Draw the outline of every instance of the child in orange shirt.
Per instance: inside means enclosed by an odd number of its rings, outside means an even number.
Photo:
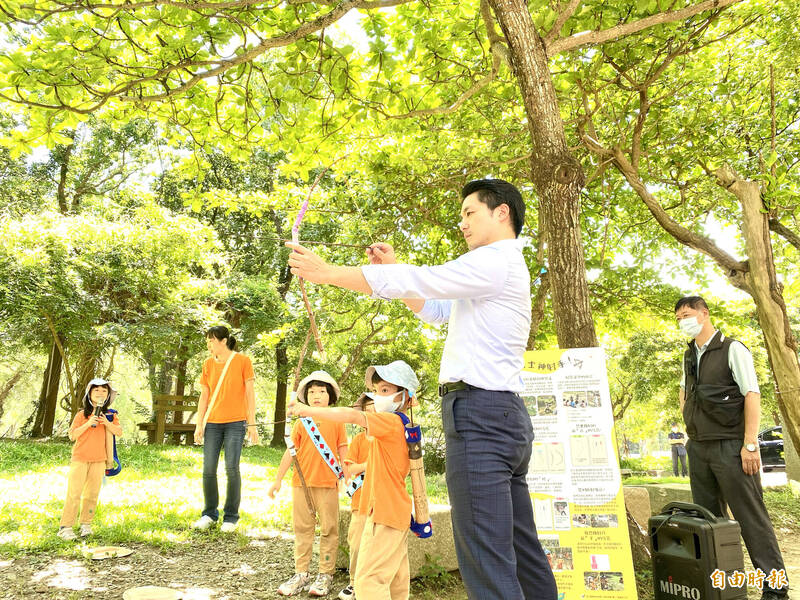
[[[57,536],[68,541],[77,538],[73,528],[80,508],[81,538],[92,534],[91,523],[94,516],[102,480],[107,464],[106,429],[115,436],[122,435],[122,429],[115,411],[108,411],[117,393],[107,380],[96,378],[88,382],[83,400],[83,410],[76,414],[69,429],[69,438],[74,441],[70,466],[67,495]],[[105,415],[113,413],[113,420],[109,421]]]
[[[297,594],[307,589],[311,596],[328,596],[335,569],[339,542],[338,521],[338,482],[345,477],[338,460],[347,453],[347,438],[343,422],[330,422],[327,417],[329,406],[337,403],[340,392],[337,382],[325,371],[314,371],[299,383],[297,395],[298,400],[318,409],[315,420],[298,420],[295,424],[291,436],[296,449],[296,456],[316,512],[308,504],[299,475],[295,471],[292,482],[293,522],[295,538],[295,575],[278,587],[278,594],[288,596]],[[309,566],[313,547],[316,514],[320,522],[320,546],[319,573],[314,582],[310,584]],[[280,489],[282,480],[292,462],[292,458],[287,448],[280,463],[275,481],[267,493],[272,499]]]
[[[354,586],[356,569],[358,558],[360,541],[366,519],[365,513],[358,508],[363,493],[360,486],[352,493],[351,504],[351,514],[347,538],[349,553],[349,583],[338,595],[339,600],[351,600],[355,599]],[[363,485],[370,442],[372,438],[366,435],[365,431],[360,431],[350,442],[347,456],[344,460],[346,473],[351,482],[351,486],[356,482]],[[364,412],[375,412],[373,400],[363,393],[357,404],[358,408]]]
[[[409,593],[410,580],[407,540],[412,510],[412,501],[406,490],[405,480],[411,470],[405,434],[405,426],[401,416],[412,404],[419,382],[411,367],[403,361],[395,361],[388,365],[368,367],[364,381],[375,391],[367,394],[374,402],[375,412],[370,413],[344,407],[328,409],[324,413],[326,420],[361,425],[373,439],[369,446],[365,479],[359,511],[367,515],[359,547],[360,558],[357,563],[355,578],[355,596],[365,600],[407,600]],[[322,409],[290,402],[287,413],[299,416],[321,416]]]

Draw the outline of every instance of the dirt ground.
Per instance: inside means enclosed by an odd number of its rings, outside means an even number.
[[[293,574],[293,539],[287,534],[273,534],[256,538],[245,536],[216,536],[200,543],[194,542],[165,553],[144,544],[125,544],[135,552],[126,557],[96,561],[79,556],[68,557],[43,554],[19,557],[13,559],[0,557],[0,600],[16,600],[34,598],[44,600],[122,599],[123,592],[132,587],[152,585],[168,587],[180,591],[182,600],[247,600],[280,598],[276,592],[278,586]],[[413,585],[411,598],[416,600],[445,598],[449,600],[466,600],[457,577],[450,577],[443,593],[434,593],[435,584]],[[337,571],[329,598],[334,598],[348,582],[347,572]]]
[[[36,599],[49,600],[118,599],[127,588],[148,585],[166,586],[180,591],[182,600],[247,600],[279,598],[276,592],[278,585],[293,574],[293,547],[291,537],[283,533],[255,538],[242,535],[230,537],[216,536],[200,543],[194,542],[165,553],[144,544],[131,544],[126,546],[135,551],[128,557],[98,561],[77,557],[68,557],[43,554],[14,558],[0,558],[0,597],[4,600]],[[412,599],[463,600],[467,597],[457,578],[452,576],[449,582],[441,587],[435,582],[412,585]],[[790,531],[778,529],[777,534],[791,582],[800,582],[800,539]],[[339,571],[334,580],[332,599],[347,583],[347,573]],[[639,590],[641,598],[652,598],[652,590]],[[747,596],[752,600],[760,598],[759,591],[752,589]],[[753,567],[746,557],[746,571]]]

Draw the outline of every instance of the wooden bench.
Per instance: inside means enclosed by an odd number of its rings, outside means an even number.
[[[148,433],[148,444],[163,444],[165,434],[171,434],[174,443],[180,443],[181,436],[185,436],[185,443],[189,444],[193,442],[192,435],[195,429],[195,423],[188,422],[197,411],[199,397],[176,395],[158,394],[153,397],[153,407],[156,420],[137,424],[139,429]],[[167,416],[169,412],[173,413],[172,422],[167,422]],[[183,413],[189,413],[185,419]]]

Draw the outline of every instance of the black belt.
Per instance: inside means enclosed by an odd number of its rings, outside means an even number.
[[[473,387],[466,383],[462,381],[458,381],[456,382],[450,382],[442,384],[439,384],[438,391],[440,397],[443,397],[447,394],[451,392],[458,391]]]

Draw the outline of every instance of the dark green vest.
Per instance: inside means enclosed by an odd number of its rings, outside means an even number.
[[[701,357],[698,371],[697,357],[694,340],[689,342],[689,346],[684,355],[685,385],[685,401],[683,412],[687,435],[690,439],[700,441],[723,439],[744,439],[744,397],[741,393],[728,364],[728,353],[732,338],[723,338],[721,332],[717,331]]]

